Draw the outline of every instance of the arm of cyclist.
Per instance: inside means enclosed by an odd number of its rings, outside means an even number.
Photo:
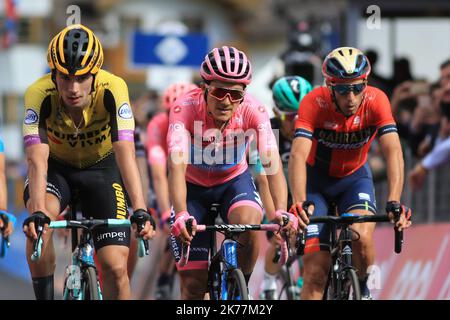
[[[256,139],[258,153],[263,169],[263,174],[266,175],[275,211],[275,221],[281,225],[284,225],[283,217],[289,218],[288,224],[283,227],[287,232],[297,232],[298,224],[297,219],[286,211],[287,205],[288,192],[286,179],[283,172],[283,168],[278,149],[278,143],[273,133],[268,113],[263,105],[259,105],[258,108],[251,108],[247,114],[249,121],[249,128],[253,129],[257,132]],[[255,106],[259,104],[255,99],[254,102]]]
[[[134,142],[123,140],[114,142],[113,144],[116,160],[128,194],[130,199],[133,211],[134,212],[131,220],[132,224],[132,228],[136,236],[143,237],[145,240],[154,238],[155,232],[155,223],[145,208],[146,206],[142,191],[141,182],[138,168],[136,163]],[[138,221],[145,221],[144,227],[139,234],[137,231],[136,218],[138,218]]]
[[[8,237],[13,231],[13,222],[11,218],[15,218],[14,216],[10,216],[7,212],[7,185],[5,171],[5,157],[3,152],[0,152],[0,213],[3,217],[8,218],[8,222],[5,227],[3,219],[0,219],[0,228],[2,231],[4,237]],[[2,142],[0,139],[0,145]]]
[[[35,228],[35,218],[40,216],[49,222],[49,216],[45,206],[46,188],[47,175],[49,151],[49,146],[45,142],[26,146],[26,157],[28,165],[28,184],[29,194],[28,211],[32,213],[29,218],[26,219],[23,224],[23,231],[27,237],[33,240],[37,240],[37,234]],[[43,232],[46,233],[48,227],[48,223],[45,223]]]
[[[189,246],[196,232],[196,220],[188,213],[186,201],[187,191],[185,176],[187,164],[183,162],[178,162],[173,160],[172,156],[169,156],[169,191],[174,210],[176,214],[174,223],[171,229],[171,233],[182,242]],[[189,219],[193,219],[192,235],[189,234],[186,228],[186,221]]]
[[[260,195],[264,210],[266,217],[268,221],[275,221],[275,207],[272,198],[267,178],[261,171],[255,171],[255,181],[258,187],[258,191]],[[280,244],[282,240],[281,233],[274,233],[274,242]]]
[[[409,182],[413,190],[419,190],[422,186],[425,180],[426,176],[429,171],[446,163],[450,162],[450,138],[447,139],[436,145],[430,153],[419,163],[415,167],[409,174]]]
[[[299,224],[301,229],[305,230],[309,221],[308,215],[312,215],[314,208],[312,204],[308,205],[308,213],[302,208],[307,196],[306,191],[306,178],[307,180],[306,164],[307,158],[311,149],[312,142],[309,138],[299,137],[294,139],[292,146],[288,165],[289,179],[292,194],[293,204],[290,209],[290,212],[299,217]]]
[[[192,110],[186,107],[177,105],[172,105],[169,117],[169,127],[167,135],[168,156],[169,176],[169,190],[170,200],[175,213],[175,219],[171,229],[171,234],[185,244],[189,246],[196,232],[196,223],[195,218],[188,213],[186,200],[187,198],[186,173],[189,157],[191,138],[190,132],[188,130],[189,122],[191,119]],[[192,236],[186,230],[186,220],[191,220],[193,225],[192,230]],[[177,108],[177,113],[173,111]]]
[[[404,164],[402,151],[398,134],[395,132],[385,134],[380,137],[380,144],[382,152],[386,160],[387,164],[388,188],[389,191],[388,196],[388,203],[385,209],[390,213],[394,213],[391,209],[389,203],[398,203],[400,206],[400,200],[402,192],[404,180]],[[399,231],[400,231],[411,226],[412,222],[409,221],[410,211],[406,212],[403,209],[399,221],[395,224]]]
[[[285,177],[282,169],[282,165],[281,161],[279,157],[278,151],[274,151],[272,158],[267,162],[270,166],[265,166],[265,168],[271,167],[270,171],[274,172],[273,174],[269,174],[265,177],[267,177],[271,198],[273,199],[273,203],[274,211],[272,211],[272,215],[268,217],[270,221],[274,221],[282,226],[284,230],[288,232],[288,234],[292,232],[296,233],[298,229],[298,219],[293,215],[286,211],[287,205],[287,185]],[[284,225],[284,218],[288,219],[287,225]]]
[[[7,212],[3,210],[0,210],[0,230],[2,234],[5,238],[12,234],[15,225],[16,219],[14,215]]]

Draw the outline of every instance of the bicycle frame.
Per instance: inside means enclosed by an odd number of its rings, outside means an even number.
[[[118,226],[130,226],[130,221],[122,219],[114,219],[92,220],[72,220],[52,221],[50,224],[50,228],[70,228],[74,229],[79,228],[83,229],[79,242],[73,250],[71,260],[72,264],[65,269],[69,271],[68,272],[64,290],[63,299],[73,298],[75,300],[84,300],[85,298],[83,292],[86,285],[83,281],[82,273],[91,268],[95,271],[95,277],[97,277],[97,272],[94,261],[94,247],[92,241],[92,237],[91,233],[92,229],[98,226],[105,226],[109,227]],[[95,279],[98,292],[98,298],[102,300],[102,295],[100,285],[98,279]],[[76,230],[72,230],[72,234],[76,234]]]
[[[280,226],[276,224],[269,224],[265,225],[215,225],[209,226],[201,225],[197,225],[197,232],[207,231],[214,232],[220,232],[224,234],[225,238],[221,245],[220,250],[216,251],[216,238],[215,234],[211,237],[210,248],[210,255],[208,271],[208,287],[211,288],[211,300],[227,300],[231,297],[227,296],[229,291],[228,285],[229,281],[228,280],[230,275],[235,269],[239,270],[237,253],[237,248],[238,242],[233,238],[238,234],[243,232],[260,230],[265,231],[275,231],[279,230]],[[287,249],[285,242],[284,245],[283,256],[281,260],[282,264],[286,263],[287,257],[286,255]]]
[[[341,300],[345,298],[341,294],[344,290],[343,275],[347,273],[349,269],[356,270],[352,262],[352,257],[353,253],[352,248],[352,231],[348,224],[343,224],[338,239],[337,236],[337,225],[332,223],[331,240],[331,248],[332,267],[330,271],[330,277],[334,286],[333,290],[334,296],[333,298],[337,300]]]
[[[66,273],[68,271],[63,294],[63,299],[67,300],[70,294],[74,300],[84,300],[82,286],[86,284],[81,283],[82,279],[81,274],[88,267],[93,267],[97,274],[97,271],[94,260],[94,248],[90,232],[84,229],[80,237],[80,241],[73,251],[71,259],[71,265],[66,267]],[[101,301],[102,299],[102,294],[100,284],[97,278],[97,288],[99,295]],[[76,268],[74,275],[71,268]],[[71,232],[76,234],[76,229]]]
[[[326,223],[331,224],[331,250],[332,264],[328,280],[327,288],[328,288],[329,282],[332,281],[333,288],[333,299],[348,299],[344,295],[344,280],[348,280],[348,276],[356,277],[355,274],[356,270],[353,266],[352,261],[352,231],[349,226],[355,223],[374,222],[389,222],[390,218],[386,215],[360,215],[348,213],[343,213],[340,217],[332,216],[328,216],[310,217],[310,223]],[[395,251],[400,253],[402,242],[402,231],[400,232],[394,228],[395,234]],[[338,226],[341,226],[341,231],[338,238],[337,233]],[[356,283],[357,291],[359,291],[359,283]]]
[[[225,233],[225,238],[222,243],[220,250],[216,252],[216,235],[212,235],[212,246],[210,247],[211,257],[208,272],[208,282],[214,293],[215,299],[218,300],[228,300],[228,274],[234,269],[238,268],[237,261],[238,260],[237,253],[237,241],[233,237],[234,235],[230,232]],[[214,279],[216,275],[220,275],[220,299],[218,296],[218,290],[219,286],[218,279]]]

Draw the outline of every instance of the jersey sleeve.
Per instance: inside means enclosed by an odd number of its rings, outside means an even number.
[[[26,91],[24,97],[25,111],[22,129],[25,147],[27,147],[36,144],[44,143],[48,144],[46,118],[50,115],[51,109],[51,99],[50,95],[46,95],[45,91],[41,90],[36,83],[30,86]]]
[[[191,136],[189,130],[189,124],[193,122],[195,117],[193,107],[193,105],[188,103],[184,104],[182,99],[181,101],[177,100],[177,103],[173,104],[170,110],[169,120],[169,124],[167,136],[167,141],[168,151],[169,155],[173,153],[179,152],[183,153],[188,154],[190,148]]]
[[[150,165],[156,165],[154,164],[162,165],[166,165],[167,157],[166,152],[164,148],[166,138],[166,134],[162,133],[161,127],[158,116],[156,116],[148,123],[147,128],[147,144],[148,160]]]
[[[110,80],[109,86],[105,88],[104,99],[104,104],[107,111],[109,112],[110,116],[111,136],[112,142],[121,141],[134,141],[134,130],[135,126],[134,119],[129,99],[128,88],[124,80],[114,75]]]
[[[372,87],[374,94],[370,94],[365,98],[371,99],[370,101],[374,124],[378,130],[378,136],[393,132],[397,132],[396,124],[392,114],[391,106],[388,98],[384,92]]]
[[[302,137],[312,139],[316,121],[318,114],[318,110],[320,107],[315,102],[315,95],[309,92],[302,100],[300,104],[298,113],[298,117],[295,123],[295,133],[294,138]]]
[[[422,160],[422,164],[427,170],[431,170],[444,164],[450,162],[450,138],[447,138],[440,143],[436,145],[430,153]]]

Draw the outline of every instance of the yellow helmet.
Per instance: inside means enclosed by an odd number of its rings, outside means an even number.
[[[47,59],[49,67],[52,71],[57,70],[67,75],[83,75],[88,73],[95,74],[99,71],[103,63],[103,50],[100,42],[93,32],[88,28],[80,24],[75,24],[65,28],[52,39],[48,48]]]
[[[370,73],[371,67],[368,59],[359,49],[350,47],[341,47],[335,49],[328,54],[324,60],[322,67],[322,73],[325,78],[327,83],[334,82],[340,82],[359,79],[366,79]]]

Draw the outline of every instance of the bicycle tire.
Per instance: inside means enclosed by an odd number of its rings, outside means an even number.
[[[334,274],[335,273],[331,270],[330,269],[328,276],[324,292],[322,298],[322,300],[335,300],[334,291],[335,293],[335,281],[333,280]]]
[[[229,272],[229,274],[227,284],[228,294],[229,300],[235,300],[236,295],[237,293],[237,297],[240,297],[240,300],[249,300],[247,287],[244,275],[240,269],[234,269]]]
[[[297,291],[296,293],[297,287],[296,283],[293,282],[293,280],[290,267],[289,268],[286,264],[285,266],[283,266],[279,273],[280,273],[283,284],[278,297],[278,300],[280,300],[284,290],[286,297],[287,300],[299,300],[299,297]]]
[[[343,293],[342,298],[345,300],[350,300],[350,298],[354,300],[361,300],[361,292],[358,278],[355,270],[353,269],[348,269],[343,271],[346,273],[346,274],[343,281],[344,286],[343,289]],[[352,294],[350,297],[350,292]]]
[[[94,267],[88,267],[84,270],[83,275],[83,279],[84,283],[83,288],[84,292],[83,294],[84,300],[100,300],[99,290],[98,286],[97,275],[96,271]]]

